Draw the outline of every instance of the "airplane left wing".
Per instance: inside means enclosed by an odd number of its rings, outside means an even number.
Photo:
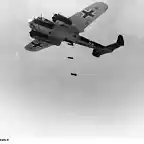
[[[32,42],[25,46],[25,49],[29,51],[38,51],[51,46],[53,45],[47,42],[35,39],[35,40],[32,41]]]
[[[101,15],[108,9],[108,5],[102,2],[95,2],[95,3],[87,7],[83,10],[79,12],[78,12],[72,16],[70,17],[69,18],[79,31],[80,32],[84,32],[84,29],[89,25]]]

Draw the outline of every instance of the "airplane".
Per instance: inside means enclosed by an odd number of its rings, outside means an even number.
[[[104,54],[113,52],[116,49],[122,46],[124,46],[124,39],[122,35],[119,35],[116,42],[107,46],[102,45],[80,35],[80,34],[84,32],[85,28],[86,28],[93,22],[108,9],[108,5],[102,2],[96,2],[88,6],[84,9],[68,18],[60,14],[54,14],[51,21],[47,19],[42,16],[35,18],[29,21],[29,28],[30,26],[31,30],[29,33],[30,35],[34,40],[27,45],[25,47],[26,50],[31,51],[39,51],[43,49],[47,48],[51,46],[60,46],[62,42],[67,42],[68,44],[69,45],[74,46],[74,44],[76,44],[84,46],[93,49],[92,54],[93,56],[98,57],[99,57]]]

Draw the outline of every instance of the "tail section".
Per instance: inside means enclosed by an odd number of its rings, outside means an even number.
[[[124,39],[122,35],[119,35],[117,41],[114,43],[107,46],[106,45],[103,51],[103,53],[108,53],[113,51],[118,48],[122,46],[124,46]]]
[[[119,35],[116,43],[120,46],[124,46],[124,40],[122,35]]]
[[[98,46],[100,44],[96,44],[96,47],[93,51],[92,55],[96,57],[101,57],[99,56],[104,54],[113,52],[114,50],[122,46],[124,46],[124,39],[122,35],[119,35],[117,41],[114,43],[107,46],[100,46],[102,45]]]

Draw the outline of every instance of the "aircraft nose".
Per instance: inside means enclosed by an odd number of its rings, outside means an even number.
[[[28,23],[30,28],[33,29],[34,27],[34,21],[32,19],[28,19]]]
[[[29,23],[29,27],[33,29],[33,22],[31,20]]]

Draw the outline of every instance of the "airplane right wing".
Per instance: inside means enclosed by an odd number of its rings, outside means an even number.
[[[32,41],[32,42],[25,46],[25,49],[29,51],[38,51],[51,46],[53,45],[47,42],[35,39],[35,40]]]
[[[102,2],[95,2],[95,3],[87,7],[83,10],[79,12],[78,12],[72,16],[70,17],[69,18],[79,31],[80,32],[84,32],[84,29],[95,20],[101,15],[108,9],[108,5]]]

